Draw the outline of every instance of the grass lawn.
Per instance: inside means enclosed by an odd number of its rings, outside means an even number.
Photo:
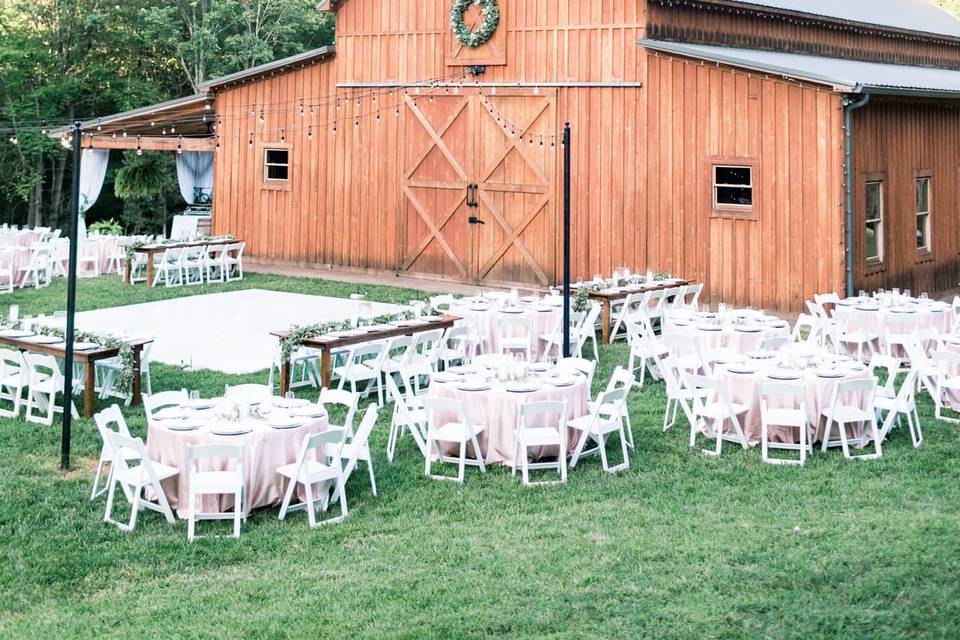
[[[355,473],[348,486],[351,515],[340,525],[309,531],[302,512],[278,523],[275,508],[257,511],[244,527],[241,539],[204,539],[188,545],[185,524],[168,525],[158,514],[146,512],[131,535],[101,522],[104,502],[87,500],[100,444],[92,419],[75,423],[73,471],[58,471],[59,430],[15,420],[0,420],[0,638],[92,637],[327,637],[478,638],[482,637],[739,638],[960,638],[960,427],[935,421],[928,397],[920,408],[926,443],[915,451],[905,430],[895,430],[879,462],[846,462],[838,451],[812,457],[805,468],[764,466],[757,451],[726,450],[718,460],[689,449],[682,426],[662,434],[663,385],[651,384],[630,397],[636,444],[629,471],[611,477],[603,473],[596,458],[579,464],[564,487],[523,488],[506,470],[470,471],[464,486],[427,480],[413,441],[405,439],[392,466],[385,459],[389,406],[372,438],[380,497],[372,498],[365,473]],[[81,281],[77,306],[87,309],[200,293],[206,289],[152,289],[120,286],[117,277]],[[213,396],[228,382],[265,381],[266,375],[233,376],[153,365],[154,390],[187,387]],[[357,288],[318,280],[250,275],[241,285],[215,286],[212,291],[251,287],[344,296]],[[45,291],[17,291],[0,302],[21,304],[21,314],[50,313],[65,306],[62,280]],[[626,362],[626,349],[620,345],[603,349],[597,383],[603,384],[616,364]],[[419,292],[363,286],[373,300],[406,301]],[[141,411],[125,411],[134,434],[146,435]]]

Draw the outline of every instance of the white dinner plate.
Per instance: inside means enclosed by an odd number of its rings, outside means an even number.
[[[291,416],[277,416],[272,418],[268,422],[271,428],[276,429],[289,429],[296,428],[302,425],[303,419]]]
[[[784,381],[792,381],[799,380],[801,376],[799,372],[788,370],[776,370],[778,371],[773,371],[767,374],[767,377],[773,380]]]
[[[562,374],[548,378],[549,384],[556,387],[565,387],[574,385],[579,379],[575,376]]]
[[[471,392],[477,392],[491,390],[491,385],[484,381],[474,381],[472,382],[466,382],[459,384],[457,388],[462,391]]]
[[[323,417],[326,415],[326,411],[322,406],[314,404],[307,404],[309,405],[294,408],[290,410],[290,415],[295,417],[306,418],[310,418],[314,419]]]
[[[63,342],[62,339],[55,336],[41,335],[35,335],[35,336],[24,338],[24,342],[25,341],[37,344],[55,344]]]
[[[762,327],[754,325],[743,325],[737,327],[736,331],[743,333],[760,333],[763,329]]]
[[[179,406],[173,406],[171,407],[166,407],[156,412],[154,418],[158,420],[174,420],[186,418],[191,415],[191,411],[185,407]]]
[[[532,393],[538,391],[541,387],[531,384],[532,383],[517,382],[509,384],[505,387],[508,392],[517,393]]]
[[[170,431],[181,432],[195,431],[201,426],[198,422],[187,419],[171,421],[166,422],[163,426]]]
[[[98,349],[100,345],[94,342],[74,342],[74,350],[79,351],[86,351]]]
[[[718,325],[699,325],[697,328],[702,331],[714,332],[718,332],[722,331],[722,327]]]
[[[464,377],[453,372],[442,372],[433,375],[433,381],[440,383],[460,382],[464,382]]]
[[[508,314],[512,314],[516,315],[525,313],[523,309],[513,307],[509,307],[500,310],[501,313]]]
[[[817,377],[827,379],[837,379],[845,377],[846,374],[844,372],[832,369],[821,369],[816,372]]]
[[[7,329],[9,330],[0,331],[0,336],[11,338],[25,338],[36,335],[35,333],[29,330],[25,330]]]
[[[245,435],[250,433],[253,431],[248,427],[221,427],[210,430],[213,435],[224,436],[236,436]]]
[[[212,398],[210,399],[192,399],[182,403],[182,406],[195,410],[201,410],[213,408],[223,399],[221,398]]]
[[[744,375],[748,375],[756,373],[756,370],[752,368],[734,365],[728,367],[728,371],[735,374]]]

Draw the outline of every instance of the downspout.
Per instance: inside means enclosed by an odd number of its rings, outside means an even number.
[[[866,106],[870,100],[870,94],[864,94],[860,100],[856,101],[849,97],[844,99],[845,123],[845,145],[846,199],[845,222],[846,297],[853,297],[855,292],[854,273],[853,228],[854,223],[853,200],[854,177],[853,154],[853,112]]]

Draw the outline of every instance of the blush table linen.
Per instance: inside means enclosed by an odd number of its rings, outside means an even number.
[[[251,433],[238,436],[218,436],[210,431],[217,426],[237,427],[237,423],[210,424],[195,431],[174,431],[162,426],[164,421],[158,421],[148,429],[147,446],[151,459],[178,468],[179,474],[163,482],[163,488],[172,508],[176,509],[180,518],[187,518],[189,509],[188,446],[202,444],[241,444],[245,446],[244,466],[247,514],[254,509],[281,504],[287,480],[276,472],[278,467],[296,462],[303,439],[307,436],[325,431],[328,427],[327,417],[314,419],[303,426],[287,429],[273,429],[263,420],[250,419],[242,425],[252,429]],[[232,495],[201,495],[197,509],[204,512],[225,512],[234,508]],[[214,460],[207,470],[227,470],[228,460]]]
[[[545,383],[535,392],[518,393],[507,390],[504,385],[494,382],[490,390],[476,392],[459,390],[456,382],[433,382],[429,393],[435,397],[462,400],[466,402],[467,410],[472,421],[482,423],[486,429],[477,436],[486,464],[513,466],[516,442],[515,434],[520,414],[521,405],[531,402],[567,400],[567,420],[587,415],[589,392],[586,378],[578,375],[578,381],[571,386],[557,387]],[[575,448],[579,432],[567,429],[568,456]],[[533,458],[554,457],[557,453],[556,449],[534,452]],[[459,447],[455,445],[443,451],[446,455],[459,455]],[[440,416],[438,420],[453,420],[455,416]],[[472,448],[468,446],[468,455],[473,455]],[[544,426],[536,423],[530,426]]]
[[[684,324],[668,319],[664,323],[663,331],[664,335],[680,335],[688,337],[697,341],[703,351],[727,349],[742,355],[758,350],[765,339],[773,337],[790,337],[790,327],[785,321],[758,325],[759,331],[747,331],[730,324],[718,325],[720,330],[709,330],[703,329],[695,322]]]
[[[745,406],[748,410],[739,417],[745,435],[750,446],[760,445],[762,437],[762,428],[760,402],[760,386],[767,383],[784,384],[798,384],[804,386],[806,398],[806,407],[810,424],[814,427],[814,442],[821,441],[825,431],[826,421],[820,417],[822,410],[831,406],[834,391],[838,383],[850,380],[869,379],[871,374],[865,369],[854,371],[848,368],[842,378],[825,378],[817,376],[815,372],[810,370],[800,371],[800,379],[792,381],[776,380],[769,377],[770,370],[759,370],[753,373],[736,373],[725,365],[717,365],[713,376],[727,386],[731,402]],[[770,442],[785,443],[797,443],[796,429],[770,426]],[[857,398],[841,398],[841,400],[866,408],[869,398],[864,394],[857,394]],[[853,430],[857,437],[862,432],[863,424]],[[733,432],[726,426],[727,432]]]
[[[480,305],[465,305],[461,304],[452,306],[450,312],[462,318],[462,322],[471,328],[485,340],[482,350],[483,353],[498,353],[499,343],[497,327],[499,318],[518,317],[532,318],[531,354],[534,361],[541,361],[549,354],[545,353],[546,343],[539,338],[543,335],[549,334],[555,330],[562,317],[562,307],[531,305],[523,308],[523,314],[512,314],[504,312],[494,304]],[[517,335],[517,330],[510,330],[509,335]]]

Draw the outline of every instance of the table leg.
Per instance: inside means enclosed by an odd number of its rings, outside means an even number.
[[[611,316],[611,311],[610,300],[604,299],[602,303],[602,317],[601,321],[602,341],[603,344],[610,344],[610,332],[611,328],[610,324]]]
[[[145,274],[146,280],[146,284],[149,288],[154,286],[154,270],[153,255],[149,253],[146,254],[147,260]]]
[[[282,397],[286,395],[290,388],[291,365],[290,361],[285,361],[280,363],[279,380],[279,395]]]
[[[332,374],[331,369],[331,354],[329,349],[323,348],[321,351],[321,384],[322,388],[330,388]]]
[[[85,363],[84,376],[84,417],[88,418],[94,416],[95,384],[95,364],[92,360]],[[66,412],[70,408],[65,408]]]
[[[142,401],[141,376],[141,364],[142,348],[135,348],[133,351],[133,375],[131,393],[132,396],[131,403],[134,407],[140,405]]]
[[[125,263],[123,281],[124,284],[131,284],[131,260],[127,260]]]

